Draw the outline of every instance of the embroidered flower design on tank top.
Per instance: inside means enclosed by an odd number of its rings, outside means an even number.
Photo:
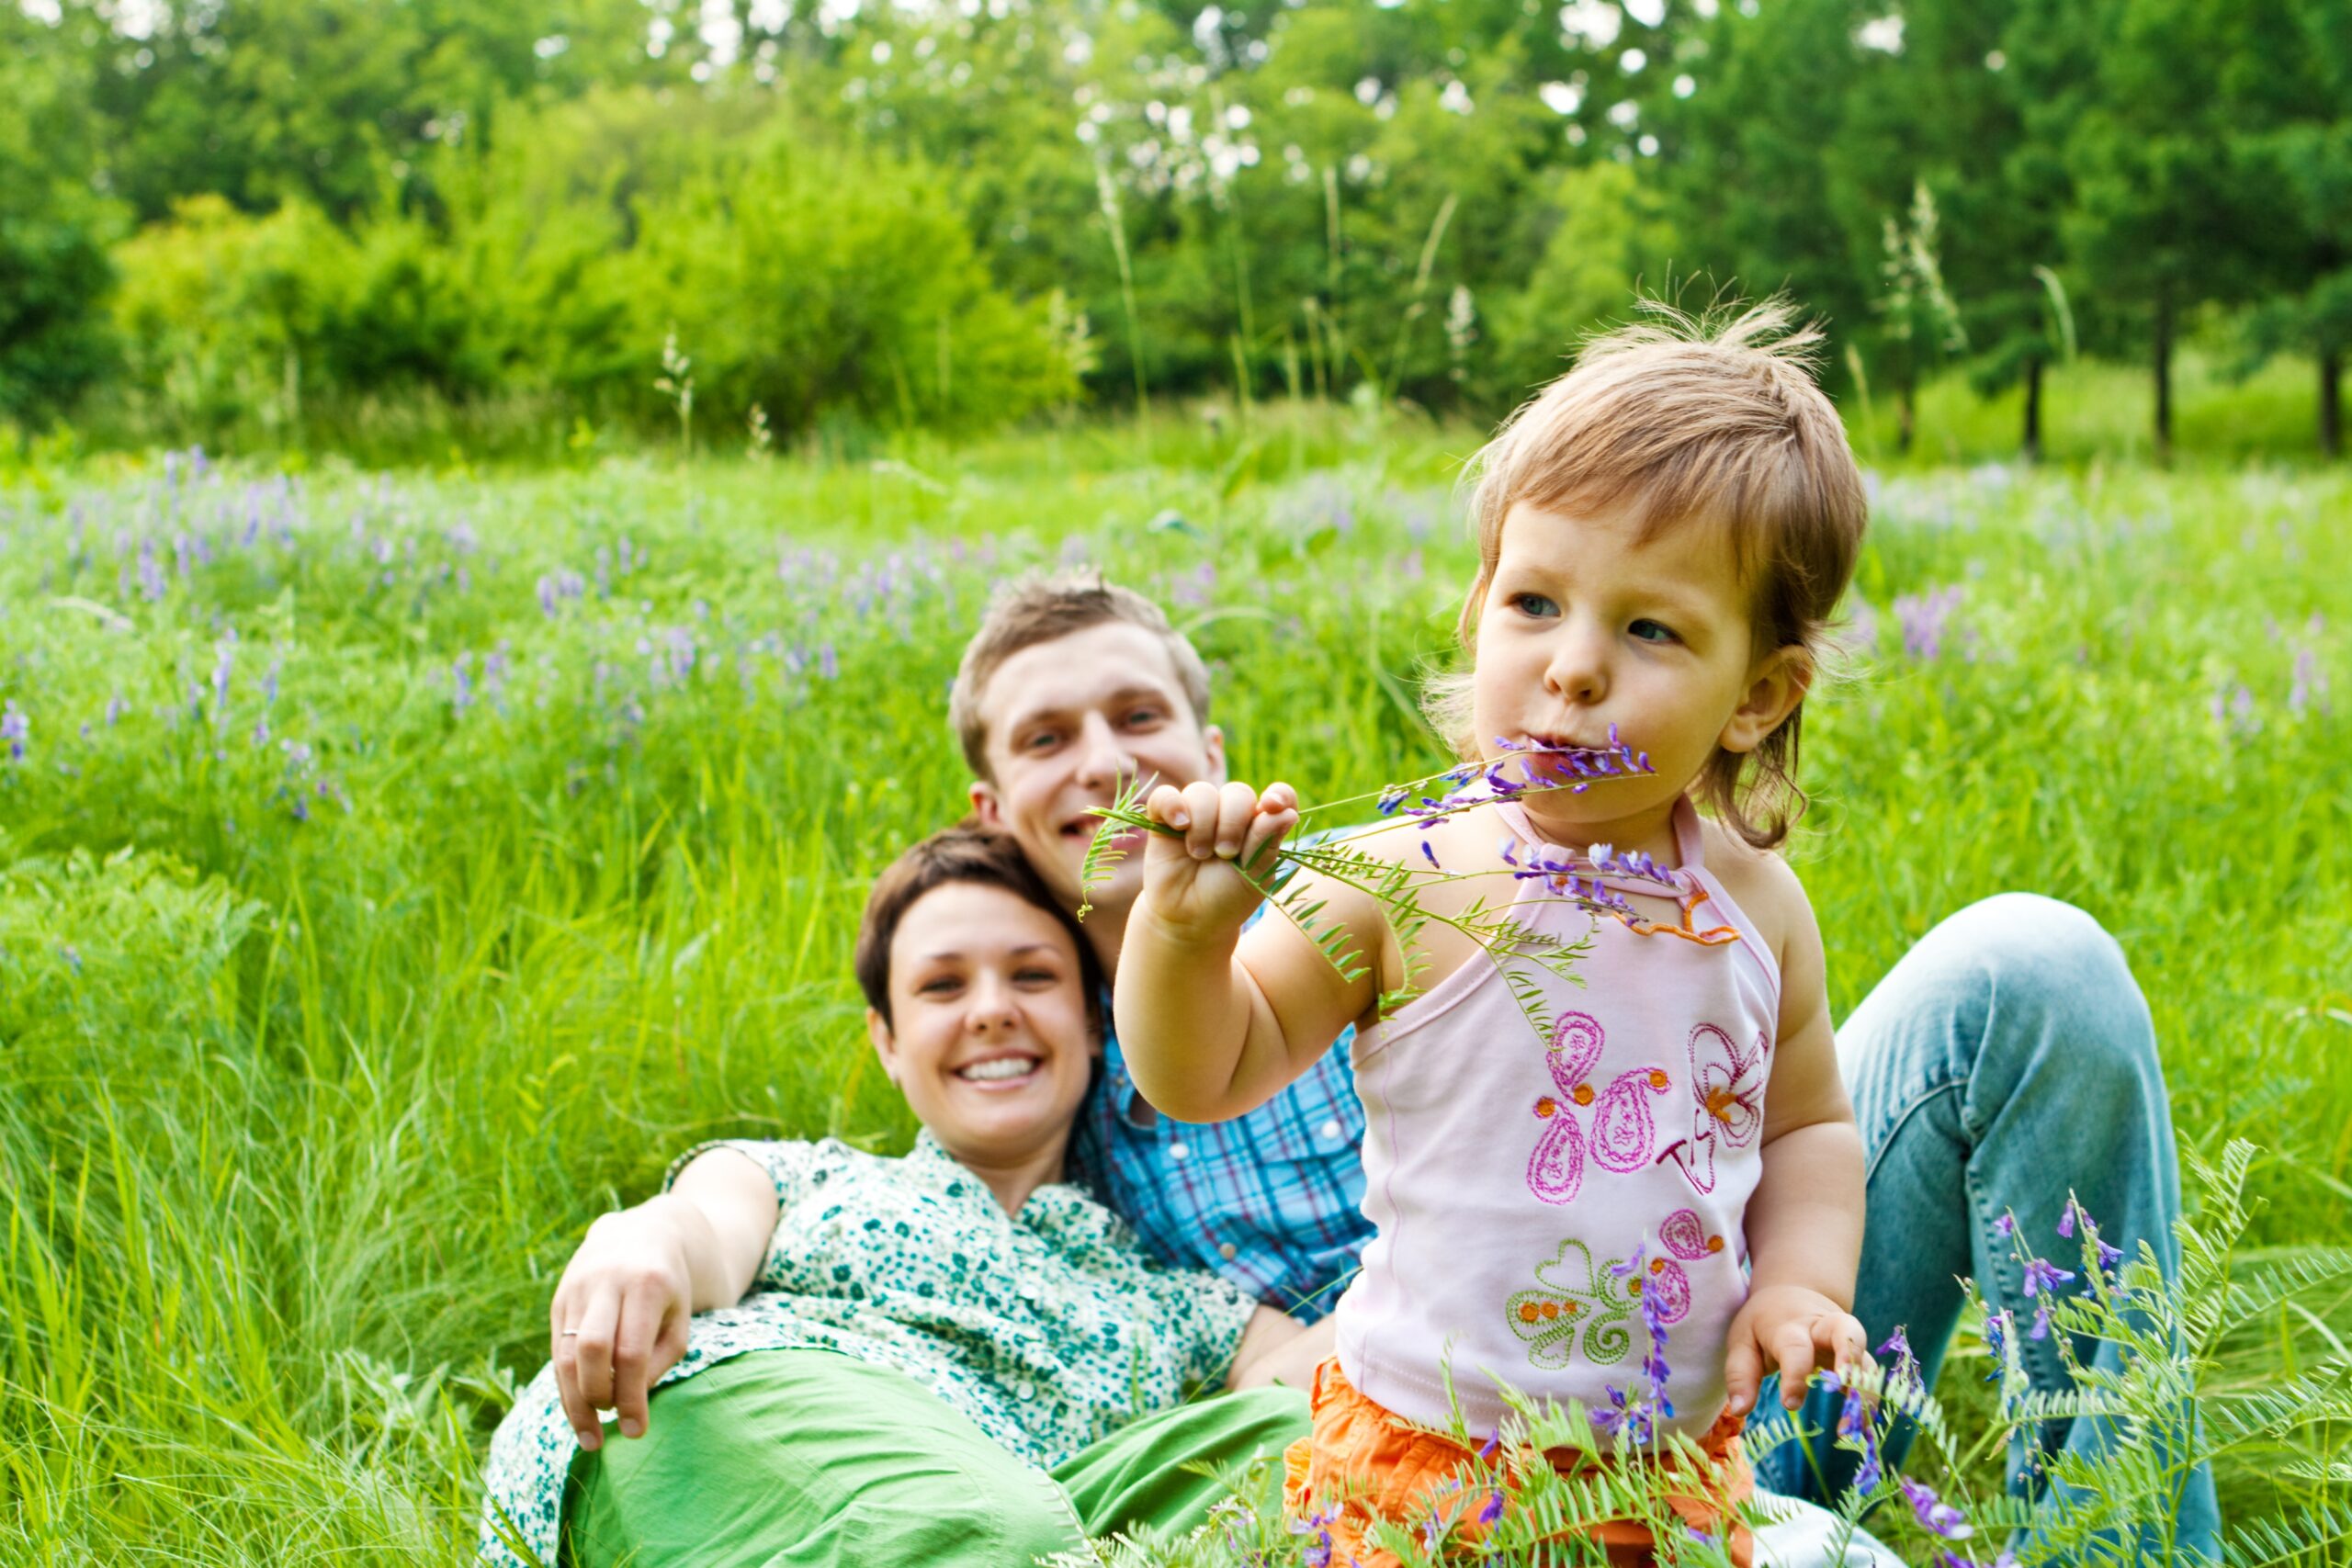
[[[1647,1097],[1668,1091],[1671,1079],[1661,1067],[1639,1067],[1619,1074],[1602,1089],[1588,1081],[1606,1043],[1602,1026],[1589,1013],[1568,1011],[1558,1017],[1545,1062],[1559,1094],[1541,1096],[1533,1104],[1534,1115],[1547,1124],[1528,1164],[1528,1188],[1544,1202],[1561,1205],[1573,1201],[1581,1187],[1587,1156],[1604,1169],[1628,1174],[1652,1165],[1656,1132]],[[1583,1111],[1590,1114],[1589,1136],[1578,1119]]]
[[[1658,1239],[1672,1258],[1651,1258],[1646,1264],[1647,1278],[1638,1282],[1660,1303],[1660,1320],[1669,1326],[1681,1321],[1690,1312],[1692,1297],[1690,1279],[1680,1263],[1700,1263],[1723,1251],[1726,1239],[1719,1235],[1709,1235],[1697,1213],[1690,1209],[1676,1210],[1659,1227]]]
[[[1609,1260],[1597,1268],[1585,1243],[1572,1238],[1563,1241],[1555,1258],[1535,1268],[1536,1289],[1516,1292],[1506,1303],[1506,1317],[1516,1336],[1529,1345],[1529,1360],[1539,1368],[1558,1369],[1576,1358],[1580,1338],[1584,1359],[1603,1366],[1622,1359],[1633,1343],[1628,1315],[1642,1281],[1618,1279],[1609,1271],[1623,1260]]]
[[[1770,1038],[1759,1033],[1751,1050],[1743,1052],[1724,1031],[1712,1024],[1700,1024],[1687,1042],[1691,1066],[1692,1133],[1689,1139],[1679,1139],[1658,1154],[1658,1159],[1673,1158],[1697,1192],[1706,1195],[1714,1190],[1717,1143],[1742,1149],[1756,1140],[1763,1122],[1763,1099],[1769,1066]]]

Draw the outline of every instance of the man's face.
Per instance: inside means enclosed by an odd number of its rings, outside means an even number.
[[[1166,646],[1157,635],[1133,624],[1114,621],[1023,649],[998,666],[979,696],[991,781],[974,781],[970,797],[981,820],[1010,831],[1046,882],[1074,908],[1080,902],[1080,873],[1099,821],[1094,811],[1114,800],[1123,773],[1178,785],[1226,777],[1221,733],[1194,716]],[[1110,882],[1087,891],[1099,918],[1123,920],[1142,886],[1142,855],[1132,852],[1114,867]]]

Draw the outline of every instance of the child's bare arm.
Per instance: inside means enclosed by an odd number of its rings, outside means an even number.
[[[1860,1258],[1864,1203],[1863,1149],[1837,1063],[1827,1003],[1822,943],[1816,922],[1795,876],[1775,859],[1763,881],[1770,890],[1758,917],[1778,936],[1782,984],[1781,1016],[1766,1106],[1762,1176],[1745,1215],[1751,1263],[1750,1299],[1734,1325],[1725,1370],[1733,1411],[1743,1414],[1751,1406],[1767,1371],[1781,1371],[1782,1402],[1793,1408],[1816,1366],[1851,1366],[1865,1349],[1865,1335],[1850,1312]]]
[[[1147,850],[1146,885],[1124,935],[1114,997],[1119,1040],[1138,1089],[1155,1108],[1182,1120],[1205,1122],[1230,1118],[1265,1101],[1310,1066],[1346,1026],[1368,1010],[1377,991],[1371,974],[1345,980],[1286,918],[1268,918],[1242,940],[1240,928],[1261,897],[1235,863],[1249,864],[1261,883],[1271,871],[1280,837],[1296,819],[1295,796],[1286,785],[1271,785],[1262,797],[1246,784],[1202,784],[1156,790],[1148,807],[1154,819],[1182,830],[1182,836],[1153,834]],[[1386,931],[1372,898],[1343,888],[1332,890],[1320,919],[1346,925],[1349,943],[1380,964]]]

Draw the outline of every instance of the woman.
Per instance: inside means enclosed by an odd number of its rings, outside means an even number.
[[[904,1158],[870,1156],[835,1142],[714,1144],[682,1159],[661,1196],[594,1222],[553,1298],[554,1358],[500,1427],[487,1467],[482,1555],[489,1562],[928,1564],[1023,1562],[1141,1520],[1179,1529],[1201,1519],[1222,1491],[1184,1460],[1239,1460],[1296,1436],[1302,1404],[1289,1389],[1185,1404],[1190,1388],[1302,1384],[1329,1341],[1211,1275],[1149,1264],[1111,1213],[1061,1180],[1068,1138],[1100,1048],[1102,985],[1091,949],[1007,838],[960,828],[926,839],[883,873],[870,897],[855,953],[874,1046],[924,1129]],[[597,1410],[609,1405],[628,1442],[606,1447]]]

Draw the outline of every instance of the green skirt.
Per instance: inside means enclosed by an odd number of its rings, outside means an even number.
[[[1046,1473],[1017,1459],[922,1384],[899,1372],[821,1350],[747,1353],[656,1392],[644,1438],[609,1439],[574,1462],[567,1489],[563,1559],[574,1568],[916,1568],[926,1565],[1007,1568],[1139,1525],[1181,1530],[1201,1524],[1226,1489],[1186,1466],[1200,1460],[1236,1466],[1258,1453],[1276,1454],[1308,1430],[1306,1393],[1281,1388],[1214,1397],[1145,1417]]]

